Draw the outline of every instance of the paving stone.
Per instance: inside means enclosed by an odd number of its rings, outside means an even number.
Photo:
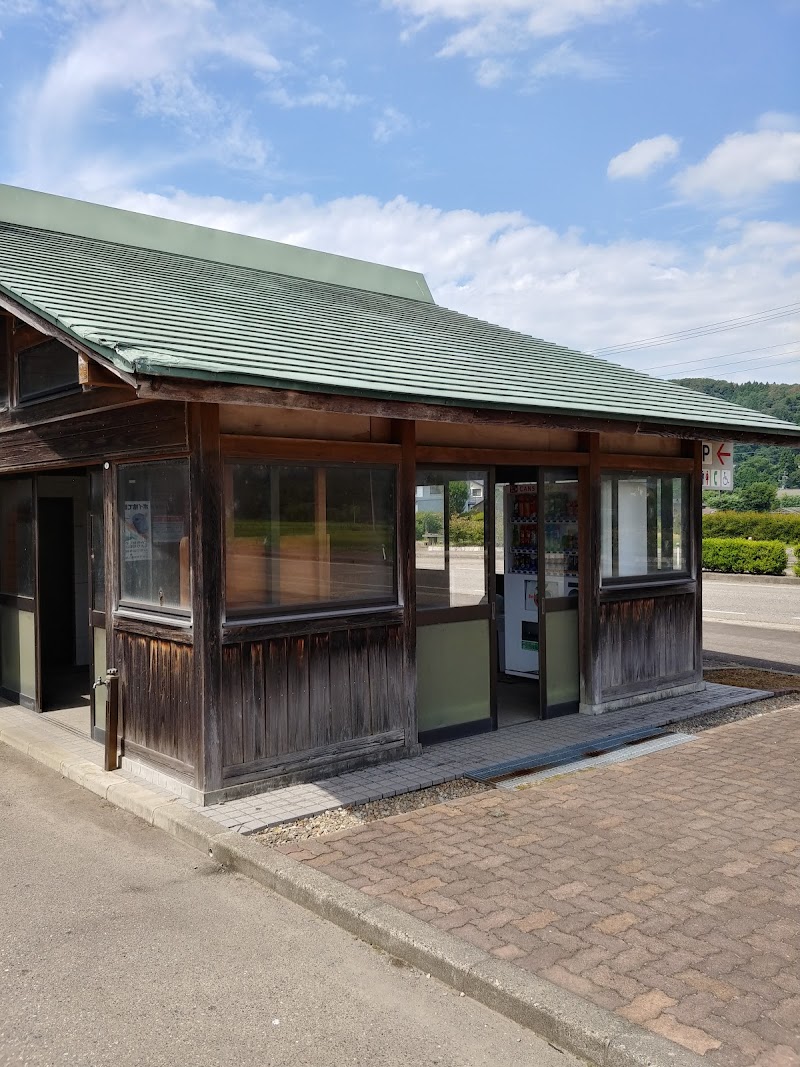
[[[470,795],[433,809],[418,809],[371,826],[360,848],[364,827],[338,834],[336,841],[317,839],[311,864],[340,856],[348,837],[354,851],[324,868],[344,880],[368,877],[370,896],[411,912],[517,966],[530,970],[706,1057],[715,1067],[800,1067],[800,923],[795,896],[800,898],[800,850],[771,846],[800,839],[796,798],[800,790],[800,705],[704,733],[693,743],[606,768],[565,777],[526,791]],[[677,849],[689,826],[694,843],[691,849]]]

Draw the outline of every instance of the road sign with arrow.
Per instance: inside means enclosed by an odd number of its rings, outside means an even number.
[[[703,488],[727,491],[733,490],[733,442],[714,442],[704,441],[702,458],[703,480]]]

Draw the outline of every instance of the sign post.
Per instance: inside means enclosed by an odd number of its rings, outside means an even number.
[[[712,490],[733,491],[733,455],[734,449],[733,442],[715,442],[703,441],[702,458],[703,488]]]

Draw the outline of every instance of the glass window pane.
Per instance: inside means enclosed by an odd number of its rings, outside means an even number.
[[[421,609],[473,606],[487,601],[485,548],[486,538],[485,498],[488,479],[485,471],[419,471],[415,502],[417,606]]]
[[[437,472],[418,472],[415,506],[416,580],[416,596],[418,608],[447,608],[450,604],[449,560],[445,548],[446,535],[444,525],[445,476]]]
[[[25,400],[65,390],[78,384],[78,362],[76,353],[58,341],[51,340],[23,351],[17,356],[20,400]]]
[[[601,575],[605,579],[688,573],[688,479],[684,476],[629,474],[604,474],[601,489]]]
[[[120,540],[121,601],[155,608],[188,609],[190,605],[189,518],[188,464],[182,460],[120,467],[118,478],[118,508]]]
[[[229,613],[318,605],[396,603],[395,499],[395,471],[389,468],[329,467],[235,463],[226,467],[226,603]]]
[[[101,472],[92,471],[89,476],[90,482],[90,538],[92,601],[93,611],[105,612],[105,560],[103,486],[103,476]]]
[[[573,471],[546,470],[544,474],[544,512],[543,521],[545,544],[545,581],[544,594],[546,598],[578,597],[578,502],[579,498],[577,473]]]
[[[10,480],[0,483],[0,573],[0,592],[12,595],[33,597],[33,536],[32,513],[32,478]]]

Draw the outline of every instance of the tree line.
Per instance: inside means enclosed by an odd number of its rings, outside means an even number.
[[[800,488],[800,448],[736,444],[734,454],[734,491],[730,493],[706,493],[703,500],[712,506],[726,509],[768,511],[777,506],[777,490],[781,488]],[[675,379],[676,384],[747,407],[800,426],[800,384],[788,384],[753,382],[738,383],[708,378]]]

